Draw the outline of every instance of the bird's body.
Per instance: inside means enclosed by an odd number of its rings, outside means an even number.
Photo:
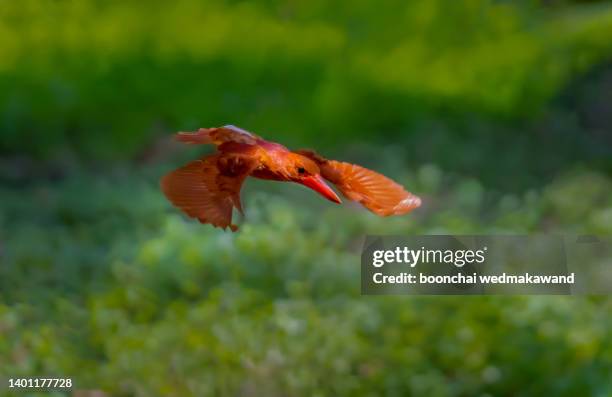
[[[384,216],[405,214],[420,205],[420,199],[405,190],[398,184],[380,174],[356,165],[326,159],[309,150],[291,151],[281,144],[264,140],[258,136],[234,126],[226,126],[218,128],[201,129],[193,133],[178,133],[177,140],[190,144],[212,144],[217,146],[217,152],[188,164],[164,176],[161,181],[161,188],[168,199],[188,215],[213,226],[238,230],[232,222],[233,207],[243,212],[240,197],[240,189],[247,176],[268,180],[299,183],[312,189],[331,201],[341,203],[340,199],[324,180],[331,182],[350,200],[357,201],[376,214]]]

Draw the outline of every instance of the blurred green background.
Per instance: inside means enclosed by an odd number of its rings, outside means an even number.
[[[612,1],[535,0],[531,1],[439,0],[387,1],[147,1],[0,0],[0,377],[70,375],[80,389],[103,390],[101,396],[473,396],[612,396],[612,299],[604,297],[362,297],[359,292],[359,255],[365,234],[612,233]],[[335,206],[297,185],[249,180],[242,195],[248,217],[235,235],[187,220],[164,199],[156,184],[161,174],[212,149],[180,146],[169,139],[173,132],[232,123],[295,148],[312,147],[327,156],[363,164],[395,178],[424,199],[424,207],[405,217],[379,218],[353,205]]]

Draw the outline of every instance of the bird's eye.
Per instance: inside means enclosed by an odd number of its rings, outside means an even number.
[[[299,174],[303,174],[305,173],[305,169],[302,167],[298,167],[297,170]]]

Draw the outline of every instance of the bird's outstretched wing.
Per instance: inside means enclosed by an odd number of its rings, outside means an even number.
[[[327,159],[309,150],[300,150],[296,152],[311,159],[317,163],[324,178],[334,184],[347,199],[358,202],[371,211],[380,216],[403,215],[422,205],[420,198],[407,191],[399,184],[379,173],[354,164]]]
[[[241,144],[254,145],[261,139],[259,136],[232,125],[226,125],[226,126],[215,128],[201,128],[197,131],[193,132],[181,132],[177,133],[176,138],[179,141],[189,144],[214,144],[218,146],[228,142],[232,142]]]
[[[209,223],[216,227],[226,228],[229,226],[232,231],[236,231],[238,227],[232,223],[232,211],[235,206],[242,214],[242,206],[240,200],[240,190],[245,179],[258,164],[257,160],[251,157],[227,153],[216,153],[198,160],[193,161],[180,168],[169,173],[161,179],[161,189],[170,201],[189,216],[197,219],[202,223]]]

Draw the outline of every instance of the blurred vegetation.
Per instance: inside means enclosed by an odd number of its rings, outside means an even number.
[[[611,233],[612,182],[594,171],[562,176],[544,191],[502,196],[492,204],[477,180],[445,178],[435,166],[426,165],[401,179],[423,195],[428,206],[410,218],[380,218],[359,209],[331,206],[293,185],[279,191],[261,192],[262,183],[249,183],[245,196],[248,219],[239,233],[231,234],[183,220],[159,194],[150,172],[96,177],[95,183],[84,176],[55,183],[40,184],[21,192],[0,190],[6,210],[1,225],[4,249],[0,288],[5,305],[0,305],[0,327],[4,337],[0,346],[0,373],[21,376],[37,374],[72,374],[83,388],[105,389],[113,395],[268,395],[477,395],[605,395],[610,393],[612,301],[604,298],[560,297],[362,297],[359,292],[359,255],[364,233],[414,234],[441,233],[515,233],[536,232]],[[583,193],[580,201],[567,201],[577,189]],[[312,196],[299,207],[301,193]]]
[[[577,135],[584,126],[571,118],[557,123],[558,112],[543,107],[572,80],[587,75],[595,66],[612,61],[612,9],[607,1],[572,7],[562,4],[543,7],[536,2],[471,1],[395,1],[379,8],[369,1],[354,1],[348,4],[323,1],[257,2],[206,1],[126,3],[115,1],[53,1],[27,0],[19,2],[3,1],[0,10],[0,103],[2,115],[0,150],[55,158],[65,156],[67,148],[86,158],[124,158],[134,156],[151,144],[152,138],[176,130],[223,124],[229,120],[290,144],[311,144],[315,142],[341,147],[357,139],[382,143],[401,143],[422,148],[411,153],[415,165],[433,159],[447,167],[472,171],[481,166],[469,155],[458,159],[457,150],[471,151],[475,140],[490,145],[478,154],[490,162],[496,159],[500,141],[512,149],[532,139],[541,144],[569,135],[559,147],[574,159],[603,162],[598,141]],[[562,165],[551,159],[550,168]],[[541,175],[546,172],[530,161]]]
[[[612,299],[602,297],[361,297],[359,289],[359,255],[365,234],[612,233],[612,1],[391,1],[382,5],[360,0],[347,3],[320,1],[199,1],[161,2],[0,0],[0,376],[71,375],[79,388],[104,390],[111,396],[237,396],[333,396],[610,395],[612,370]],[[164,200],[156,185],[160,175],[207,150],[170,144],[171,132],[233,123],[294,147],[310,146],[327,155],[364,164],[392,176],[424,199],[424,207],[404,218],[379,218],[351,204],[337,207],[296,186],[249,180],[244,196],[247,219],[235,235],[186,220]]]

